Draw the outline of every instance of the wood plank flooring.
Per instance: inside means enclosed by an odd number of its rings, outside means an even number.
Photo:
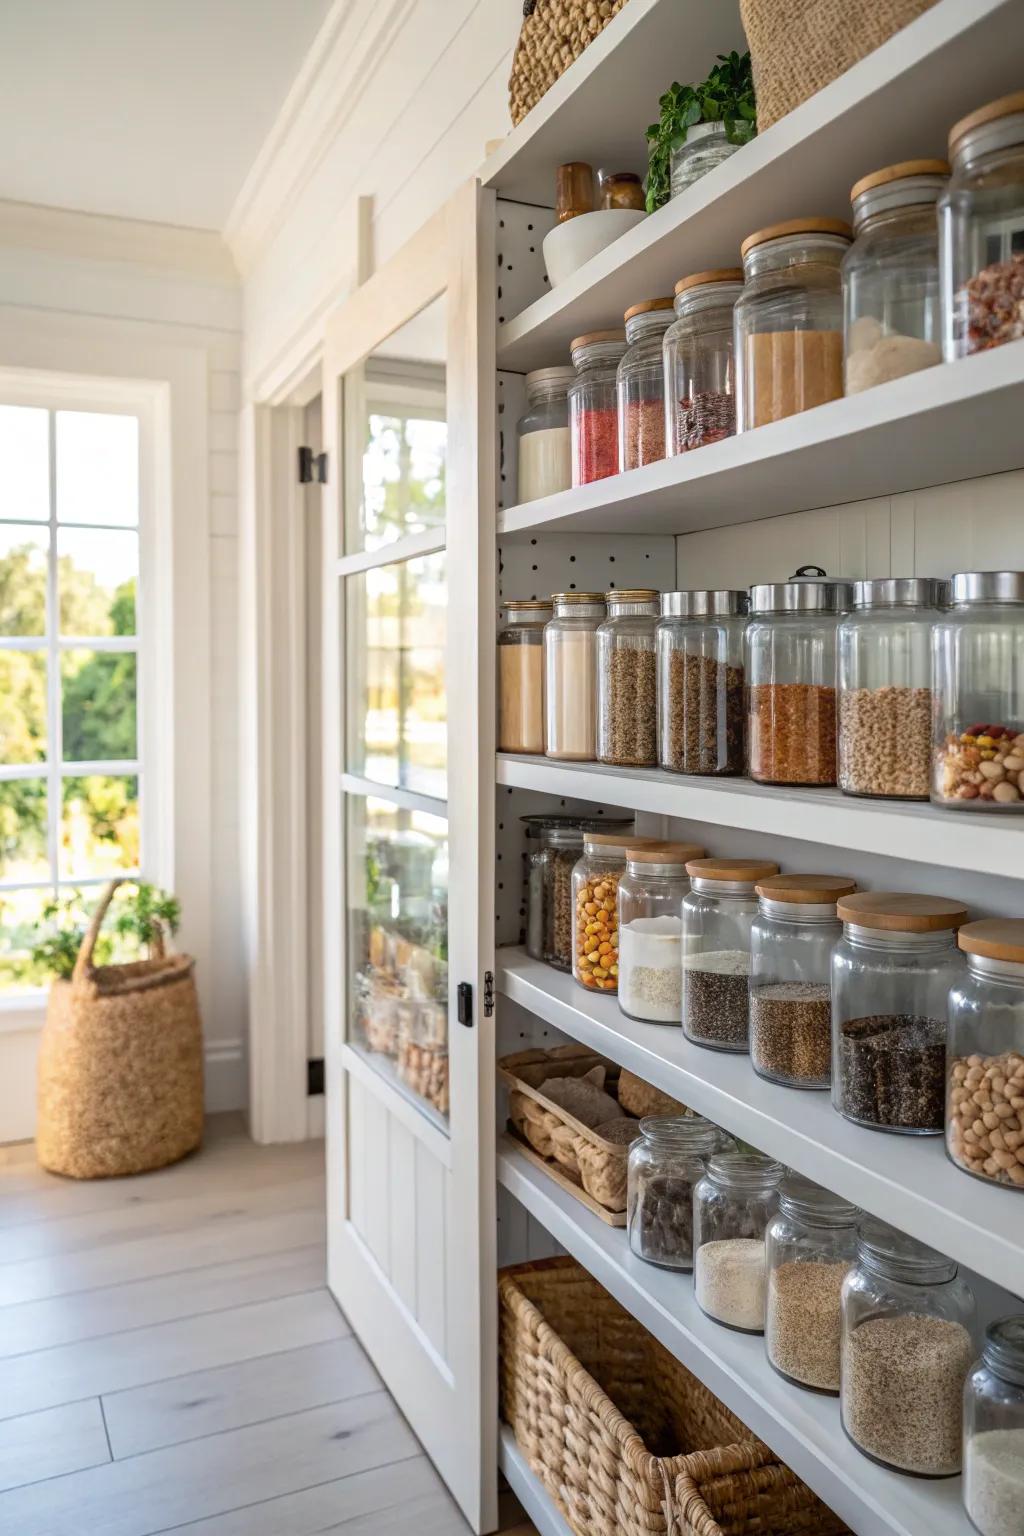
[[[323,1145],[255,1148],[237,1116],[213,1118],[202,1154],[175,1167],[131,1180],[79,1184],[41,1173],[27,1149],[0,1149],[0,1536],[328,1536],[470,1536],[467,1526],[324,1286]],[[536,1536],[512,1500],[503,1509],[506,1536]]]

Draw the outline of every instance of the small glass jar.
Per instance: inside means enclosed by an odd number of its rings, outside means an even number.
[[[855,240],[842,261],[844,312],[845,390],[847,396],[942,362],[940,289],[938,267],[938,234],[935,205],[946,184],[950,168],[944,160],[912,160],[885,168],[860,179],[851,190]]]
[[[745,635],[747,702],[747,755],[749,776],[759,782],[798,785],[831,785],[836,783],[836,633],[841,613],[850,606],[852,585],[825,579],[756,585],[751,588],[750,619]]]
[[[617,992],[619,964],[619,941],[618,888],[626,867],[627,848],[656,846],[658,840],[600,831],[585,832],[583,855],[574,867],[572,876],[575,934],[572,973],[576,981],[588,991]]]
[[[569,162],[556,167],[556,221],[561,224],[574,217],[593,211],[595,207],[595,190],[593,167],[587,162]]]
[[[756,883],[778,873],[778,865],[770,861],[704,858],[687,864],[692,890],[682,900],[682,1022],[685,1036],[696,1044],[723,1051],[744,1052],[748,1049],[748,983],[750,968],[750,930],[757,912]]]
[[[524,503],[568,489],[572,483],[572,469],[567,391],[575,376],[572,366],[540,368],[527,374],[525,380],[528,407],[517,423],[517,494],[519,503]]]
[[[843,929],[835,910],[838,899],[855,891],[855,883],[839,876],[778,874],[758,883],[759,910],[751,929],[751,967],[749,987],[750,1062],[760,1077],[803,1090],[828,1088],[831,1078],[831,952]]]
[[[964,1393],[963,1498],[967,1514],[979,1536],[1019,1536],[1024,1530],[1024,1314],[1000,1319],[987,1327],[981,1356],[967,1378]]]
[[[635,304],[624,313],[627,348],[618,365],[617,383],[619,470],[627,470],[666,457],[664,376],[662,358],[662,344],[665,333],[673,321],[673,300],[665,296]]]
[[[526,815],[520,818],[526,828],[528,841],[526,857],[527,887],[526,947],[528,954],[566,972],[571,972],[574,944],[574,913],[572,891],[572,872],[583,851],[584,830],[630,832],[633,825],[631,818],[594,818],[571,815]]]
[[[973,1358],[974,1297],[951,1260],[880,1221],[866,1218],[859,1227],[856,1265],[847,1276],[842,1289],[841,1417],[845,1432],[862,1453],[880,1464],[923,1477],[954,1476],[961,1468],[961,1423],[964,1383]]]
[[[544,627],[553,618],[551,601],[532,600],[509,600],[503,604],[507,622],[498,635],[498,751],[537,754],[544,752]]]
[[[545,960],[546,935],[551,925],[549,861],[551,839],[557,831],[570,832],[575,837],[576,859],[582,849],[581,819],[570,816],[525,815],[520,817],[527,839],[526,857],[527,895],[525,946],[530,958]]]
[[[693,1269],[693,1189],[704,1173],[706,1157],[734,1147],[733,1139],[703,1116],[688,1116],[652,1116],[640,1120],[640,1138],[630,1146],[628,1164],[627,1231],[631,1252],[644,1261],[670,1270],[689,1271]]]
[[[652,589],[618,589],[605,594],[608,615],[597,630],[597,755],[600,762],[620,766],[655,766],[657,759],[656,629],[659,610],[659,593]]]
[[[616,382],[618,365],[626,350],[626,336],[624,330],[601,330],[575,338],[570,345],[575,377],[568,391],[572,481],[574,487],[616,474],[619,470],[619,444]]]
[[[741,146],[730,141],[727,136],[725,122],[719,121],[694,124],[687,129],[685,141],[671,151],[670,164],[671,197],[676,197],[735,153]]]
[[[746,625],[747,593],[727,590],[697,590],[661,594],[661,619],[656,632],[658,679],[659,765],[671,771],[697,775],[739,774],[743,772],[744,676],[743,642]]]
[[[667,843],[655,848],[629,848],[626,872],[619,885],[619,1006],[629,1017],[652,1022],[681,1023],[681,901],[690,889],[687,862],[703,857],[705,850],[697,844]]]
[[[1024,1191],[1024,920],[985,920],[966,924],[958,932],[958,945],[967,957],[967,970],[956,978],[948,999],[946,1141],[948,1155],[957,1166],[981,1179]]]
[[[598,205],[601,209],[627,209],[644,212],[646,206],[642,179],[636,172],[622,172],[600,171],[598,177],[599,194]]]
[[[766,1230],[767,1287],[765,1325],[766,1354],[773,1368],[791,1382],[808,1389],[837,1396],[840,1390],[841,1296],[843,1283],[856,1258],[859,1209],[806,1179],[791,1173],[780,1186],[779,1209]]]
[[[685,277],[675,285],[674,322],[665,333],[663,347],[666,452],[671,456],[731,437],[736,432],[733,349],[733,309],[744,285],[741,268],[708,270]]]
[[[926,578],[888,578],[854,583],[852,612],[843,619],[838,630],[838,784],[846,795],[927,800],[930,788],[932,741],[931,636],[942,593],[942,583]]]
[[[709,1156],[705,1173],[694,1189],[694,1287],[696,1302],[713,1320],[740,1331],[759,1334],[764,1331],[766,1283],[765,1230],[777,1210],[779,1185],[785,1171],[783,1165],[757,1153],[730,1151]]]
[[[949,610],[933,627],[934,753],[933,801],[950,809],[1019,814],[1024,811],[1024,571],[958,573],[951,578]]]
[[[850,225],[834,219],[813,218],[786,221],[749,235],[741,246],[745,283],[734,310],[738,432],[782,419],[843,396],[843,346],[840,262],[851,241]]]
[[[837,912],[845,928],[832,953],[832,1104],[837,1111],[856,1124],[889,1132],[920,1135],[941,1133],[944,1113],[947,994],[963,968],[954,935],[967,916],[963,905],[943,898],[871,891],[840,898]]]
[[[602,593],[572,591],[552,595],[554,616],[544,629],[545,752],[549,758],[590,762],[596,756],[597,734],[597,631],[607,611]]]
[[[1019,91],[980,108],[954,125],[948,136],[953,175],[939,204],[940,256],[943,315],[943,350],[947,362],[1024,337],[1024,92]]]

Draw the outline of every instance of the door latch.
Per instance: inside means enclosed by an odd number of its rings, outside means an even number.
[[[459,1022],[468,1028],[472,1028],[474,1023],[473,1014],[473,990],[471,984],[464,982],[458,984],[457,993],[457,1014]]]

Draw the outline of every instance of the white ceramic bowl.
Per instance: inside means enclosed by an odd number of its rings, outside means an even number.
[[[544,237],[542,249],[550,285],[554,287],[570,277],[592,257],[605,248],[646,217],[645,211],[632,209],[605,209],[579,215],[556,226]]]

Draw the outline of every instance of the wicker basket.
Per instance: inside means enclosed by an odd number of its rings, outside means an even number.
[[[126,965],[94,967],[92,959],[97,936],[118,881],[113,881],[102,895],[81,947],[71,980],[53,982],[39,1051],[37,1154],[42,1168],[77,1178],[98,1178],[143,1172],[174,1162],[200,1145],[203,1128],[203,1062],[201,1025],[191,957],[165,954],[159,938],[150,959]]]
[[[626,1069],[621,1070],[618,1088],[618,1101],[626,1112],[640,1118],[648,1116],[689,1115],[693,1112],[680,1102]]]
[[[536,0],[524,8],[524,19],[514,56],[509,85],[510,112],[513,124],[518,124],[626,3],[626,0]]]

